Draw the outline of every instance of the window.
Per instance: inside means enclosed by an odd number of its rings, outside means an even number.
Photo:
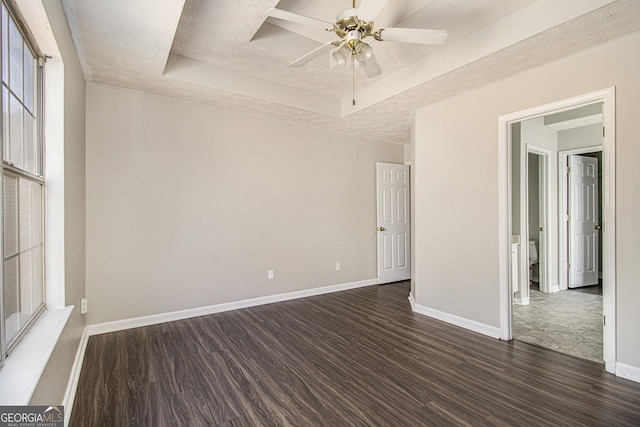
[[[3,2],[1,14],[1,52],[0,61],[2,80],[2,89],[0,95],[2,110],[1,134],[2,158],[1,168],[2,192],[0,214],[2,218],[2,236],[0,240],[3,258],[1,266],[2,288],[0,309],[2,360],[7,356],[23,334],[45,308],[44,279],[44,182],[43,150],[41,126],[41,68],[34,48],[20,28],[9,8]]]

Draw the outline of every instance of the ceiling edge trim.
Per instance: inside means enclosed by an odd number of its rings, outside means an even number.
[[[171,33],[171,37],[169,38],[170,42],[164,46],[166,49],[166,54],[163,68],[166,72],[167,65],[171,55],[171,50],[173,46],[173,42],[175,39],[178,28],[184,11],[186,0],[177,0],[176,6],[180,12],[175,14],[175,20],[172,24],[170,29],[166,30]]]
[[[236,71],[230,70],[186,57],[170,53],[163,75],[168,78],[210,88],[233,93],[257,99],[334,117],[340,117],[340,99],[334,98],[252,76]]]
[[[424,59],[393,74],[357,92],[358,101],[356,105],[352,105],[351,97],[342,97],[342,106],[343,118],[429,81],[522,41],[610,4],[616,0],[564,0],[560,3],[555,0],[539,0],[526,7],[511,14],[471,35],[435,52]]]

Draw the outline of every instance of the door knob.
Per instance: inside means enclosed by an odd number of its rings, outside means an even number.
[[[385,228],[383,227],[379,227],[378,230],[381,231],[385,231]]]
[[[595,229],[598,230],[602,229],[601,228],[601,226],[599,225],[595,225]]]

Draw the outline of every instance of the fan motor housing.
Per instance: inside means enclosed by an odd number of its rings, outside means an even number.
[[[333,28],[334,31],[339,37],[344,38],[352,31],[358,31],[364,37],[372,35],[373,27],[373,22],[363,21],[356,16],[357,10],[352,8],[353,9],[347,9],[339,13],[336,18],[336,22]]]

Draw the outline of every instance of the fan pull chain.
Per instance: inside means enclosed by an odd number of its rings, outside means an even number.
[[[356,105],[355,96],[355,59],[353,51],[351,56],[352,68],[352,105],[354,106]],[[352,0],[352,6],[354,10],[356,7],[356,0]]]
[[[354,106],[356,105],[355,96],[355,59],[353,54],[351,55],[352,63],[352,105]]]

